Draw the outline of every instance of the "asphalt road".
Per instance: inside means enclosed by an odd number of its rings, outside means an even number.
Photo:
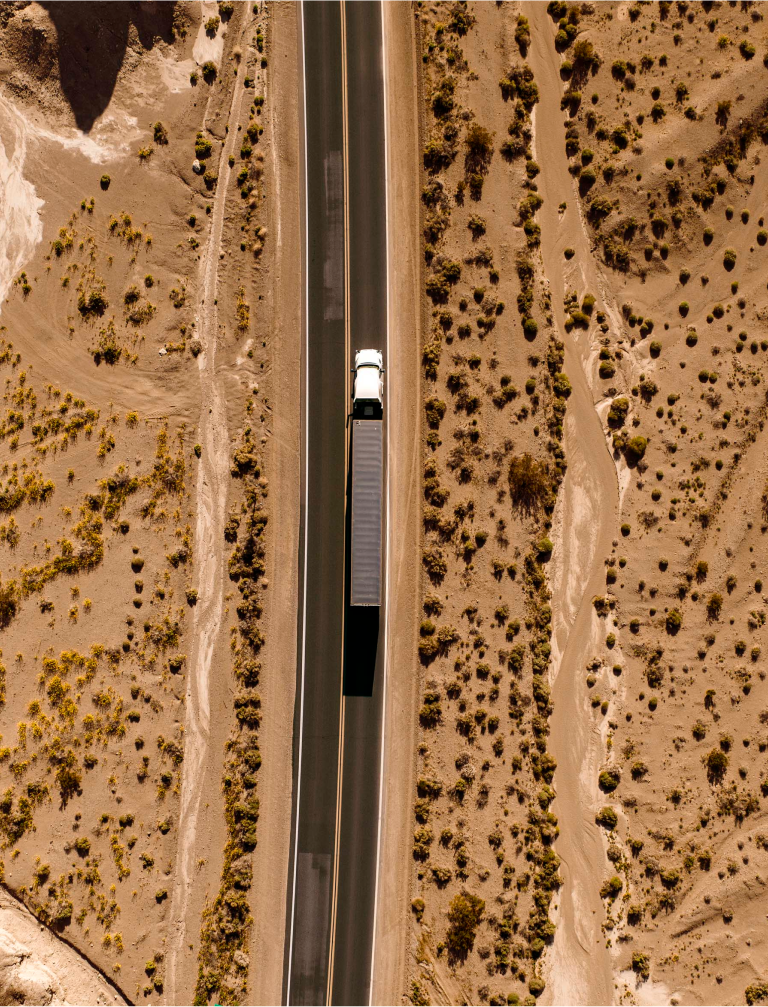
[[[386,597],[380,610],[348,607],[348,522],[345,518],[347,420],[350,407],[346,382],[355,348],[378,347],[386,354],[387,297],[383,69],[380,2],[363,0],[343,6],[335,0],[302,4],[305,81],[306,286],[305,329],[306,374],[303,391],[302,575],[304,579],[299,625],[299,656],[294,742],[295,771],[291,866],[288,885],[284,1001],[290,1004],[368,1004],[369,998],[376,884]],[[348,327],[345,302],[344,108],[344,34],[346,38],[347,154]]]

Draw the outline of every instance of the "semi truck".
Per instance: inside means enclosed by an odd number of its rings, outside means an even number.
[[[351,606],[379,606],[381,602],[383,492],[383,358],[380,350],[358,350],[355,355],[351,441],[351,565],[350,602]]]

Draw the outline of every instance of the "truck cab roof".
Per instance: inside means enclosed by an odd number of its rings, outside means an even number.
[[[365,349],[356,351],[355,358],[355,374],[353,391],[354,415],[381,418],[383,407],[383,358],[380,350],[370,349]]]

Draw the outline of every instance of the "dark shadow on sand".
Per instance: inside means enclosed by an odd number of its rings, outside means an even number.
[[[146,50],[152,49],[157,41],[172,42],[174,38],[173,25],[176,1],[146,3],[121,0],[106,3],[50,2],[43,0],[42,5],[50,16],[58,34],[58,58],[61,86],[73,112],[78,128],[87,133],[110,102],[118,75],[123,63],[130,35],[130,25],[134,24],[141,46]]]

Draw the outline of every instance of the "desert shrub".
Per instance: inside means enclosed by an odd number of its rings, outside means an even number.
[[[736,263],[737,255],[736,250],[729,248],[724,251],[723,265],[725,269],[729,271],[733,269]]]
[[[597,824],[609,830],[615,829],[618,822],[618,817],[616,812],[611,806],[606,806],[599,811],[595,817],[595,820]]]
[[[545,981],[541,978],[535,975],[528,983],[528,987],[530,994],[537,999],[543,992],[546,987]]]
[[[527,51],[531,41],[530,25],[528,19],[522,15],[518,15],[514,36],[517,44],[523,57],[527,56]]]
[[[201,68],[203,79],[209,84],[214,81],[218,73],[216,65],[213,61],[209,60],[204,63]]]
[[[643,457],[647,448],[647,441],[645,437],[639,435],[628,440],[624,448],[624,455],[628,465],[632,467],[636,466]]]
[[[618,768],[614,768],[601,771],[598,780],[600,789],[607,793],[614,791],[619,785],[621,777]]]
[[[102,316],[108,306],[108,302],[103,292],[91,290],[86,297],[84,292],[80,293],[77,304],[80,314],[85,318],[95,315]]]
[[[613,398],[607,417],[607,421],[610,428],[617,429],[624,425],[629,409],[629,402],[627,398],[623,397]]]
[[[510,463],[508,478],[512,506],[522,513],[529,516],[538,513],[541,508],[549,503],[551,498],[551,475],[547,463],[538,461],[527,453],[512,459]]]
[[[438,119],[450,114],[453,110],[455,105],[454,97],[455,89],[455,82],[454,78],[446,75],[434,89],[432,100],[432,107],[433,113]]]
[[[596,181],[597,177],[596,171],[591,167],[587,167],[580,173],[579,180],[579,186],[581,194],[585,195]]]
[[[718,593],[713,593],[710,597],[707,603],[707,616],[710,621],[713,621],[719,619],[722,607],[723,601],[722,595]]]
[[[600,892],[601,897],[604,898],[615,899],[621,891],[623,886],[623,882],[619,876],[615,875],[605,881],[601,887]]]
[[[481,171],[487,170],[493,151],[493,140],[494,134],[486,128],[476,123],[472,123],[467,130],[464,142],[465,146],[468,170]]]
[[[162,122],[158,121],[153,124],[153,134],[154,142],[160,145],[167,145],[168,141],[167,132]]]
[[[200,160],[204,160],[210,156],[212,152],[212,143],[200,132],[198,132],[196,137],[194,150],[196,158]]]
[[[0,582],[0,629],[4,629],[11,623],[17,612],[19,599],[17,586],[15,581],[11,580],[4,583]]]
[[[434,583],[438,583],[443,580],[447,572],[447,564],[444,556],[441,550],[435,547],[424,551],[422,560],[428,575]]]
[[[110,176],[107,174],[103,174],[100,179],[100,187],[104,190],[108,190],[111,180]]]
[[[532,341],[536,336],[538,332],[538,325],[534,318],[530,317],[525,317],[522,322],[524,335],[528,341]]]
[[[552,382],[552,386],[553,394],[558,398],[563,398],[567,399],[570,395],[572,391],[572,386],[566,374],[559,372],[554,375]]]
[[[425,402],[425,408],[427,423],[431,429],[437,429],[444,416],[446,409],[446,402],[433,397],[429,399]]]
[[[707,774],[708,778],[711,783],[719,783],[723,778],[728,767],[729,761],[728,756],[720,748],[713,748],[705,758],[705,762],[707,769]]]
[[[665,625],[666,630],[670,635],[674,635],[678,632],[682,625],[682,616],[678,609],[672,609],[666,614]]]
[[[424,697],[424,703],[420,712],[420,721],[423,726],[427,728],[432,728],[437,726],[441,720],[442,714],[440,703],[440,697],[439,693],[433,692],[427,692]]]
[[[650,959],[648,955],[642,952],[637,951],[632,954],[631,965],[632,969],[642,980],[647,980],[650,975]]]
[[[748,1007],[763,1003],[768,999],[768,982],[762,980],[758,980],[746,987],[744,993],[745,1001]]]
[[[473,948],[477,928],[484,912],[485,904],[484,900],[468,892],[463,892],[454,896],[450,904],[448,912],[449,927],[446,936],[446,942],[450,955],[456,959],[465,959],[469,952]]]
[[[60,810],[66,807],[69,800],[76,795],[82,792],[81,784],[82,778],[75,754],[71,749],[57,753],[53,760],[57,766],[55,778],[61,797],[61,803]]]

